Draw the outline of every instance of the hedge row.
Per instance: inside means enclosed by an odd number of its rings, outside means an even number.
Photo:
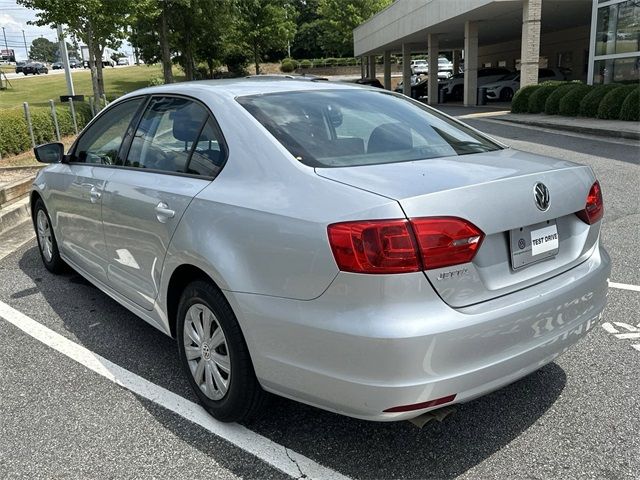
[[[32,147],[23,107],[16,107],[5,109],[0,109],[0,152],[3,156],[17,154],[27,151]],[[30,113],[36,145],[56,140],[55,128],[49,107],[30,107]],[[71,113],[68,105],[56,105],[56,114],[61,135],[70,135],[75,134]],[[79,129],[85,126],[92,117],[89,105],[84,103],[74,103],[77,124]]]
[[[545,82],[538,85],[527,86],[517,91],[513,99],[511,111],[515,113],[539,113],[543,112],[551,115],[580,116],[605,119],[616,119],[634,121],[640,120],[640,85],[636,84],[628,85],[612,84],[593,86],[586,85],[576,82]]]

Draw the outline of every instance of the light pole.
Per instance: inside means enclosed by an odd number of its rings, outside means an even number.
[[[61,56],[65,71],[65,76],[69,95],[73,96],[75,95],[73,83],[70,70],[68,54],[65,40],[61,25],[58,25],[57,28],[58,37],[60,45],[59,47]]]
[[[7,52],[7,56],[8,54],[9,56],[8,47],[6,36],[5,27],[2,27],[3,33],[4,38],[5,48]]]
[[[23,39],[25,51],[26,55],[25,60],[27,60],[29,59],[29,55],[24,30],[22,30]]]

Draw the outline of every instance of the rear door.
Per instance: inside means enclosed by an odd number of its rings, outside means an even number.
[[[219,130],[205,107],[197,101],[183,97],[158,96],[152,97],[143,114],[132,138],[127,139],[130,145],[127,155],[106,184],[103,199],[103,221],[107,252],[109,285],[121,294],[145,309],[152,309],[158,290],[163,263],[169,243],[182,216],[195,195],[208,185],[219,171],[226,155]]]

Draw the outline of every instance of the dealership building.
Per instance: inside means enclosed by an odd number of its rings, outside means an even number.
[[[412,54],[428,54],[429,72],[438,71],[438,57],[443,54],[452,59],[455,71],[464,70],[464,105],[477,104],[478,84],[478,68],[503,67],[513,71],[520,70],[520,86],[538,83],[538,68],[548,68],[560,70],[568,80],[581,80],[591,84],[631,81],[640,81],[640,0],[395,0],[391,5],[353,30],[355,56],[363,57],[363,76],[375,77],[375,58],[382,55],[385,87],[391,88],[391,55],[403,55],[403,85],[410,85],[410,62]],[[428,84],[428,103],[435,104],[438,100],[438,86],[435,74]]]

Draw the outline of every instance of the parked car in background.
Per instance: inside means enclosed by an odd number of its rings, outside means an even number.
[[[438,57],[438,79],[447,79],[453,76],[454,72],[453,71],[453,63],[445,57]]]
[[[126,58],[122,57],[117,60],[117,65],[120,66],[124,66],[129,65],[129,60]]]
[[[80,62],[76,59],[70,59],[69,62],[69,67],[73,69],[74,68],[80,68]]]
[[[411,63],[411,73],[414,75],[427,74],[428,72],[428,64],[427,60],[421,59],[417,59],[419,60],[412,60]]]
[[[460,100],[463,98],[464,90],[464,73],[454,74],[450,79],[442,83],[441,87],[444,91],[445,97],[453,98],[455,100]],[[480,87],[500,79],[510,73],[509,69],[498,67],[493,68],[487,68],[479,69],[477,73],[477,86]]]
[[[65,156],[63,143],[41,145],[34,150],[38,161],[51,164],[37,173],[29,198],[41,258],[48,271],[59,274],[68,265],[120,304],[176,340],[176,359],[200,403],[220,421],[239,421],[255,415],[270,392],[345,415],[376,421],[403,421],[448,404],[463,403],[507,385],[545,366],[586,335],[597,323],[606,303],[611,260],[599,240],[604,208],[600,187],[591,167],[511,149],[436,110],[391,92],[344,83],[258,77],[225,81],[186,82],[137,90],[108,105],[80,134]],[[155,350],[139,345],[136,354],[143,356]],[[543,393],[545,382],[532,382]]]
[[[516,72],[511,72],[498,80],[484,85],[487,90],[487,99],[491,100],[510,101],[513,97],[515,93],[520,87],[520,71]],[[566,80],[566,76],[565,73],[558,69],[541,68],[538,72],[538,81],[540,82],[551,80]]]
[[[384,88],[384,87],[380,81],[376,78],[362,78],[354,81],[354,83],[361,85],[371,86],[379,88]]]
[[[27,63],[23,68],[21,72],[25,75],[31,74],[35,75],[44,74],[48,74],[48,69],[46,65],[42,63],[38,62]]]
[[[16,73],[20,73],[22,72],[24,67],[27,63],[26,61],[18,61],[17,63],[16,61],[15,72]]]
[[[63,69],[64,67],[63,63],[61,62],[56,62],[51,65],[52,70]]]

